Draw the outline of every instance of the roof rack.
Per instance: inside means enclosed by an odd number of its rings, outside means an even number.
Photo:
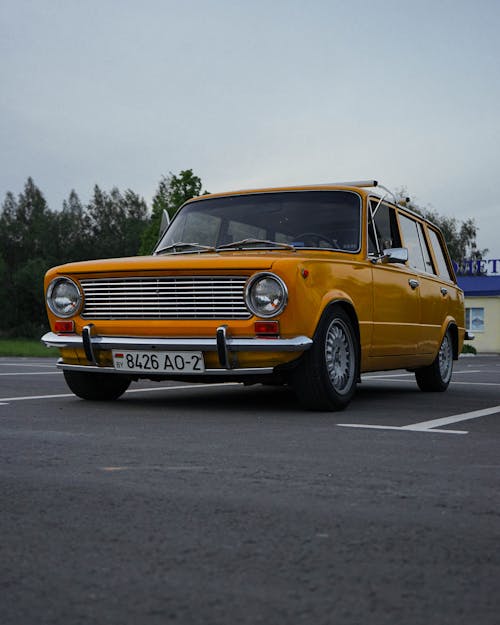
[[[355,181],[339,182],[327,183],[333,185],[346,186],[359,187],[375,187],[379,186],[378,180],[362,180],[360,181]]]
[[[385,199],[390,194],[397,205],[398,201],[395,195],[391,190],[386,187],[382,185],[376,180],[362,180],[360,181],[353,181],[341,182],[329,183],[333,185],[345,186],[360,187],[360,188],[367,187],[378,187],[384,191],[385,193],[382,199]]]

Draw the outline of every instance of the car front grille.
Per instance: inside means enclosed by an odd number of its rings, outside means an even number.
[[[82,313],[82,318],[101,319],[245,319],[251,316],[245,304],[244,291],[247,278],[243,276],[222,276],[204,277],[158,277],[91,279],[81,279],[80,283],[84,294],[84,307]]]

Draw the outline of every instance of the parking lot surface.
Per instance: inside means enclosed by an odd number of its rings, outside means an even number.
[[[0,491],[3,497],[0,518],[0,622],[4,624],[201,623],[430,624],[497,625],[500,621],[500,459],[500,357],[461,357],[447,393],[421,393],[412,374],[403,371],[365,375],[353,403],[342,413],[303,412],[289,389],[235,384],[135,383],[119,401],[107,403],[85,402],[70,394],[52,359],[0,359]]]

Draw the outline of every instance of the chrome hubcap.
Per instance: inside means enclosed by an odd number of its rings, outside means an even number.
[[[340,394],[346,394],[351,388],[355,373],[355,358],[351,334],[349,329],[341,319],[334,319],[328,329],[326,337],[325,350],[326,365],[329,378],[336,392]]]
[[[448,334],[446,334],[441,345],[438,358],[439,362],[439,369],[441,377],[444,382],[448,382],[451,377],[452,371],[452,349],[451,342],[449,338]]]

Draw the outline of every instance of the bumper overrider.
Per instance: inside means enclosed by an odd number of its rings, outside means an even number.
[[[67,364],[61,358],[57,364],[58,369],[67,370],[93,371],[130,374],[126,371],[121,371],[109,366],[103,366],[98,363],[97,352],[113,350],[157,350],[217,352],[220,368],[205,370],[203,375],[239,374],[244,375],[263,375],[273,373],[274,367],[239,368],[232,366],[230,352],[304,352],[312,346],[313,340],[305,336],[286,338],[269,337],[263,338],[230,338],[227,333],[227,326],[219,326],[213,338],[126,337],[95,335],[93,324],[87,324],[82,331],[82,335],[47,332],[40,340],[48,347],[55,347],[61,349],[77,349],[84,350],[88,363],[84,365]],[[148,376],[155,374],[151,371]]]

